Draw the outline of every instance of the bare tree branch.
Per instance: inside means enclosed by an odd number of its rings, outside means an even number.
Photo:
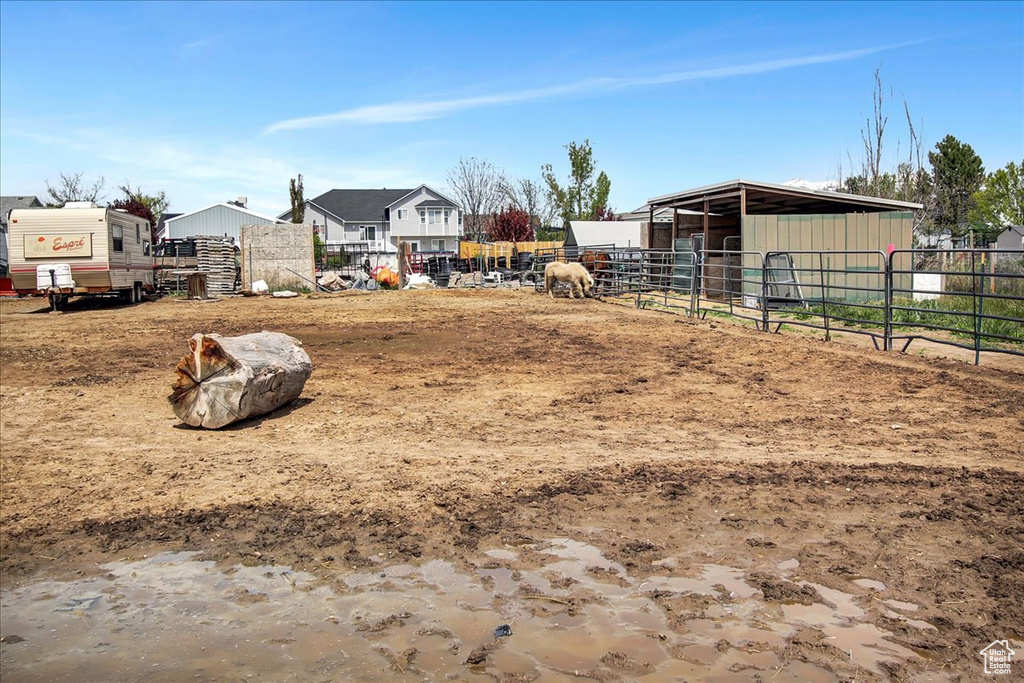
[[[72,175],[60,174],[60,182],[56,185],[51,185],[48,180],[44,181],[47,191],[52,201],[47,204],[57,207],[62,207],[69,202],[86,201],[96,202],[99,198],[105,183],[103,176],[99,178],[87,188],[83,180],[83,171]]]
[[[534,229],[551,224],[555,218],[556,210],[549,200],[547,190],[540,182],[527,178],[519,178],[514,180],[504,179],[502,190],[503,201],[509,203],[515,208],[526,213],[530,218],[530,225]]]
[[[453,193],[460,202],[465,212],[463,228],[463,235],[466,239],[473,240],[483,239],[493,215],[499,207],[503,196],[503,174],[494,167],[490,162],[472,157],[460,159],[456,166],[447,173],[447,182]]]

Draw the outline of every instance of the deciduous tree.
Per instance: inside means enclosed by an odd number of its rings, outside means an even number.
[[[464,209],[463,237],[469,240],[482,239],[487,233],[487,224],[500,205],[503,192],[503,175],[490,162],[472,157],[460,159],[455,167],[448,172],[447,179],[449,187]]]
[[[524,212],[530,217],[531,227],[535,230],[552,222],[556,214],[548,197],[548,193],[542,183],[528,178],[520,178],[513,180],[503,179],[503,197],[505,202]]]
[[[117,188],[123,193],[123,197],[109,204],[113,208],[120,208],[134,215],[142,217],[150,221],[152,238],[155,244],[157,237],[157,229],[159,221],[169,205],[165,192],[161,191],[151,195],[143,192],[141,186],[134,189],[128,181]]]
[[[534,231],[530,216],[527,212],[514,206],[510,205],[494,215],[488,237],[489,241],[503,241],[524,242],[533,241]]]
[[[117,199],[110,203],[110,208],[123,210],[132,215],[143,218],[149,222],[150,226],[152,239],[155,241],[155,229],[157,221],[151,209],[143,203],[132,197]]]
[[[983,188],[973,195],[974,205],[969,214],[969,220],[972,225],[980,225],[985,233],[996,234],[1009,225],[1024,226],[1024,161],[1019,165],[1011,161],[1004,167],[990,174],[985,180]]]
[[[932,189],[931,173],[925,164],[924,144],[919,131],[920,126],[915,127],[906,99],[902,101],[907,130],[906,152],[901,152],[902,140],[896,139],[895,168],[888,167],[885,160],[891,140],[886,133],[889,117],[886,111],[886,102],[894,97],[893,88],[884,88],[879,69],[874,72],[875,87],[872,98],[872,116],[866,119],[861,131],[862,155],[856,162],[848,153],[849,168],[853,169],[852,175],[844,175],[842,164],[838,167],[839,190],[850,193],[922,204],[924,208],[915,212],[913,225],[915,233],[929,234],[933,232]]]
[[[582,143],[572,142],[565,146],[568,152],[570,167],[569,179],[564,187],[559,183],[554,173],[552,165],[547,164],[542,167],[543,178],[547,185],[549,199],[556,208],[565,228],[571,220],[596,220],[598,212],[607,205],[610,188],[610,181],[606,173],[602,171],[595,177],[596,164],[589,139],[585,139]]]
[[[83,172],[69,175],[60,172],[60,181],[52,186],[48,180],[44,181],[51,200],[46,203],[49,208],[61,208],[69,202],[87,201],[96,202],[100,198],[105,182],[102,176],[89,185],[83,181]]]

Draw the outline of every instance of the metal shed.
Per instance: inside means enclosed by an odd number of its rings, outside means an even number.
[[[192,212],[181,214],[169,219],[165,222],[166,230],[165,238],[178,239],[199,236],[225,236],[233,238],[236,244],[239,244],[241,227],[247,225],[273,224],[285,222],[276,218],[262,215],[232,203],[219,203]]]
[[[743,250],[757,251],[830,249],[834,250],[871,249],[886,250],[891,243],[898,249],[911,248],[913,211],[923,208],[920,204],[857,195],[793,187],[739,179],[649,199],[648,206],[651,223],[656,210],[667,208],[674,210],[670,240],[701,233],[708,249],[723,249],[725,237],[740,236]],[[682,209],[700,212],[696,215],[681,213]]]
[[[707,250],[730,252],[716,255],[725,266],[741,262],[745,271],[750,270],[758,255],[764,257],[774,252],[801,253],[818,252],[818,260],[828,259],[830,265],[847,273],[864,273],[863,277],[851,275],[842,278],[848,290],[831,293],[853,299],[871,296],[870,292],[857,293],[857,288],[872,289],[884,268],[884,255],[891,249],[911,249],[913,244],[913,212],[922,208],[920,204],[871,197],[737,179],[726,182],[653,198],[648,201],[649,224],[645,231],[645,245],[654,248],[680,248],[680,239],[687,239]],[[655,224],[654,215],[667,208],[673,211],[671,224]],[[855,254],[849,252],[875,252],[871,254]],[[811,257],[796,257],[808,262]],[[822,279],[811,275],[810,280]]]
[[[641,244],[641,221],[585,221],[575,220],[570,222],[565,238],[564,244],[568,247],[597,245],[612,246],[622,249],[630,248],[637,249]]]

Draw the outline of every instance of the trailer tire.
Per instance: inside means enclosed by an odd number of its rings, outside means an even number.
[[[133,305],[141,303],[142,299],[142,287],[141,283],[137,282],[133,284],[132,295],[132,301]]]

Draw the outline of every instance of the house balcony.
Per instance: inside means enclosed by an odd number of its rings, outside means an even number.
[[[395,228],[395,234],[400,234],[404,236],[415,236],[428,237],[432,236],[441,237],[453,237],[458,235],[459,229],[457,225],[453,224],[428,224],[424,225],[422,223],[411,228]]]

